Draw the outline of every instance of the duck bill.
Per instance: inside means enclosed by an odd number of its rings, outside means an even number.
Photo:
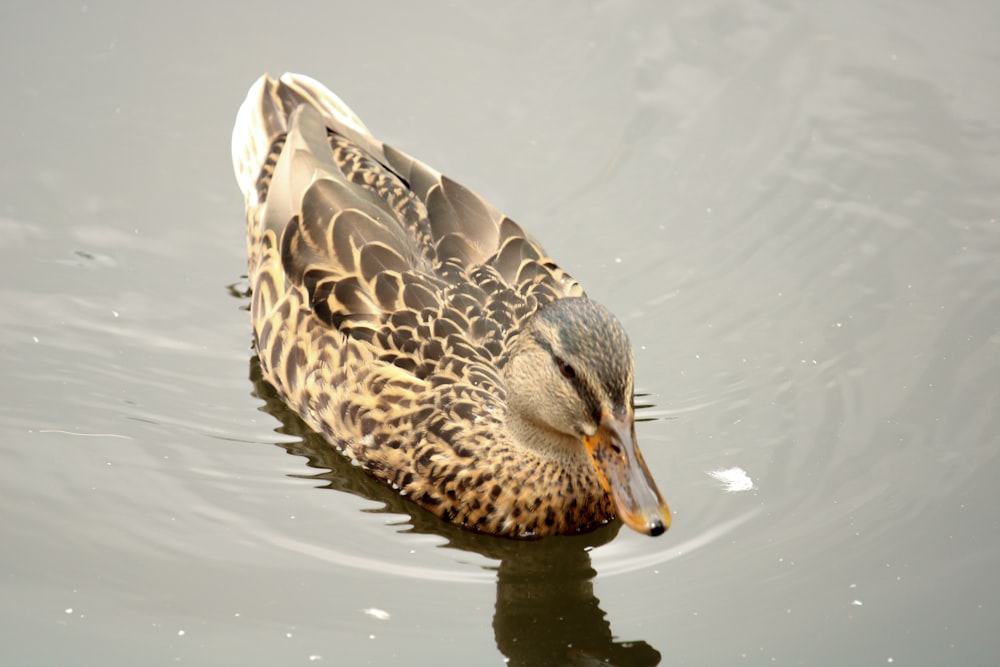
[[[585,436],[583,440],[597,471],[602,485],[611,496],[622,521],[636,531],[653,536],[660,535],[671,526],[671,513],[657,488],[637,446],[632,419],[628,415],[617,418],[608,412],[604,412],[598,430],[591,436]]]

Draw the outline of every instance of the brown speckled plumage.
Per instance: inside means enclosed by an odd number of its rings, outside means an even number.
[[[615,517],[616,505],[595,463],[618,449],[589,454],[582,438],[595,438],[602,418],[632,427],[632,357],[625,331],[607,310],[586,298],[580,285],[556,265],[530,235],[475,194],[401,152],[374,139],[358,118],[334,95],[308,77],[287,74],[276,80],[265,75],[252,87],[238,117],[233,138],[234,165],[247,201],[249,274],[254,335],[264,376],[301,418],[359,466],[441,517],[480,532],[519,537],[572,533],[591,529]],[[643,530],[658,535],[670,522],[664,504],[658,516]],[[634,460],[659,499],[636,449]]]

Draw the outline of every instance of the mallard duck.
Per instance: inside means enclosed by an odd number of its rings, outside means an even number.
[[[634,426],[632,350],[624,328],[608,309],[590,299],[525,230],[468,189],[372,136],[360,119],[333,93],[305,75],[285,74],[277,80],[265,74],[252,86],[239,111],[233,135],[233,164],[246,204],[251,314],[256,347],[265,378],[304,421],[358,466],[443,519],[482,533],[523,538],[588,531],[619,517],[632,529],[654,536],[666,531],[672,518],[637,447]]]

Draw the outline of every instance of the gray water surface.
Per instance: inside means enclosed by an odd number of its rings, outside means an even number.
[[[997,3],[875,2],[457,3],[7,4],[0,12],[0,151],[0,364],[4,370],[0,408],[0,643],[4,665],[503,665],[994,665],[1000,648],[1000,525],[1000,27]],[[296,420],[257,379],[247,308],[243,203],[232,174],[228,145],[237,107],[258,75],[289,70],[309,74],[340,94],[377,135],[479,192],[537,236],[556,259],[623,320],[636,350],[642,452],[676,514],[671,531],[653,540],[614,525],[585,536],[525,543],[471,535],[443,524],[358,474]],[[751,480],[732,491],[712,473],[726,470]]]

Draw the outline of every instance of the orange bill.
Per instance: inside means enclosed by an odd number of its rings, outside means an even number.
[[[614,501],[619,517],[626,525],[639,532],[654,536],[660,535],[671,526],[671,513],[666,503],[662,498],[642,457],[635,439],[634,424],[630,414],[616,416],[604,411],[596,434],[582,438],[603,485]]]

